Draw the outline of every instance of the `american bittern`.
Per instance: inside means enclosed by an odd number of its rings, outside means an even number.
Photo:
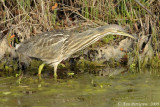
[[[46,32],[31,38],[21,43],[19,47],[17,47],[17,52],[21,54],[26,55],[30,57],[33,57],[38,58],[45,62],[45,63],[50,64],[54,66],[54,77],[57,78],[57,67],[60,62],[68,58],[73,54],[81,50],[94,43],[103,37],[109,34],[117,35],[121,35],[126,36],[131,38],[135,38],[134,37],[124,32],[124,31],[120,26],[116,25],[104,25],[106,26],[99,27],[85,31],[81,33],[72,32],[66,31],[58,31]],[[39,71],[39,75],[40,73],[42,71]]]

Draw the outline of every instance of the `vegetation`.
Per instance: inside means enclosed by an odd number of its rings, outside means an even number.
[[[151,57],[142,60],[144,56],[143,54],[140,57],[141,51],[145,51],[145,49],[139,49],[139,40],[136,47],[132,53],[127,54],[128,57],[134,57],[130,64],[130,69],[133,69],[135,66],[139,68],[139,70],[146,66],[153,67],[160,67],[160,55],[159,51],[160,37],[159,32],[160,34],[160,18],[159,14],[160,8],[160,4],[159,0],[138,0],[140,1],[134,0],[24,0],[0,0],[0,29],[1,33],[0,38],[7,36],[9,47],[13,46],[17,43],[21,42],[37,34],[45,31],[49,31],[55,29],[70,29],[75,28],[79,31],[83,30],[83,28],[94,27],[106,24],[117,24],[128,27],[131,34],[135,34],[139,38],[143,36],[151,36],[151,39],[149,43],[149,49],[147,49],[151,51],[146,53],[152,53]],[[1,61],[0,66],[0,70],[7,72],[11,72],[19,70],[17,63],[7,62],[6,63]],[[111,36],[105,38],[101,41],[93,45],[96,47],[99,43],[101,47],[105,43],[110,43],[115,40],[115,37]],[[93,62],[79,60],[76,66],[87,68],[86,66],[89,64],[93,67]],[[30,69],[38,68],[36,63],[32,62]],[[116,63],[112,61],[116,66],[119,66],[119,62]],[[116,36],[116,42],[121,40],[120,36],[117,40]],[[15,35],[14,41],[13,39],[13,35]],[[39,66],[41,62],[38,62]],[[95,67],[97,64],[95,61]],[[14,67],[10,67],[11,64]]]

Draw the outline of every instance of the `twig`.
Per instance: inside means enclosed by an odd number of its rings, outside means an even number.
[[[42,16],[44,16],[44,4],[43,0],[41,0],[41,6],[42,12]]]
[[[59,3],[60,4],[63,6],[66,6],[63,8],[65,8],[72,11],[72,13],[75,13],[80,16],[87,21],[90,22],[95,25],[97,26],[99,25],[90,20],[86,18],[78,12],[79,9],[73,7],[68,5]],[[99,21],[104,23],[107,24],[105,22],[99,19],[98,18]],[[91,15],[91,16],[95,18],[95,16]]]
[[[144,9],[152,16],[154,17],[154,13],[153,15],[152,12],[145,7],[137,0],[135,0],[137,4],[138,4]]]
[[[33,21],[34,21],[30,16],[20,4],[18,1],[18,0],[17,1],[18,5],[19,5],[26,15]]]
[[[24,14],[20,14],[14,17],[4,21],[1,21],[0,24],[2,24],[12,20],[23,15],[26,15],[26,13],[22,13]]]

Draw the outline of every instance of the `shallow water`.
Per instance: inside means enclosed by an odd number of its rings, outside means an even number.
[[[40,83],[36,77],[23,77],[20,85],[16,83],[17,79],[14,77],[0,78],[0,107],[18,107],[16,106],[24,107],[160,107],[160,71],[146,71],[135,73],[137,72],[122,72],[117,75],[107,76],[95,76],[92,74],[85,73],[77,75],[73,78],[58,80],[57,82],[52,79],[47,78],[43,78],[43,79]]]

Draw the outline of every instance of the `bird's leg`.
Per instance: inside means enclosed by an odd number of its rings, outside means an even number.
[[[55,64],[54,67],[54,79],[57,80],[57,70],[58,64]]]
[[[40,81],[42,80],[41,75],[41,73],[45,64],[44,63],[40,65],[38,71],[38,77]]]
[[[40,65],[38,71],[38,75],[40,76],[42,71],[45,64],[44,63]]]

